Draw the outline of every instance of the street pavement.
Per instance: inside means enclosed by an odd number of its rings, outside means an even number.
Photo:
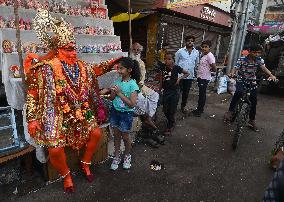
[[[109,170],[110,160],[96,167],[94,173],[96,177],[94,183],[89,183],[80,173],[73,176],[76,189],[76,194],[64,194],[62,181],[56,182],[47,186],[34,187],[32,191],[20,186],[18,188],[18,194],[7,193],[7,197],[4,196],[5,201],[37,201],[122,201],[171,201],[206,202],[217,201],[248,202],[261,201],[265,189],[273,175],[273,171],[269,169],[268,164],[271,150],[278,136],[283,129],[284,101],[282,96],[264,95],[260,94],[258,98],[257,117],[257,122],[260,132],[254,132],[245,128],[245,133],[241,138],[238,150],[233,152],[231,145],[234,125],[227,125],[222,122],[223,116],[228,107],[230,99],[230,95],[219,95],[212,92],[208,94],[205,112],[201,117],[184,117],[179,110],[177,116],[177,122],[173,135],[166,140],[166,144],[157,149],[150,148],[142,144],[136,144],[133,149],[133,164],[131,170],[127,171],[120,168],[114,172]],[[151,160],[156,160],[164,164],[165,169],[158,171],[151,171],[150,166]],[[189,98],[189,108],[194,108],[197,102],[196,88]],[[158,112],[158,122],[162,131],[165,119],[160,108]]]

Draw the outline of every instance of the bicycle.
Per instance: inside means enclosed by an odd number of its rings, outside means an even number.
[[[246,79],[242,79],[243,87],[244,87],[244,91],[242,96],[238,102],[234,111],[232,115],[232,122],[236,121],[236,128],[234,131],[233,141],[232,146],[233,150],[236,150],[238,146],[242,132],[243,129],[246,125],[248,121],[249,114],[251,107],[251,103],[250,99],[251,91],[256,88],[256,82],[258,81],[267,80],[265,79],[254,79],[248,78]]]

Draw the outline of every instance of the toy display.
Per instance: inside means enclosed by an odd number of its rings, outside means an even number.
[[[94,26],[89,26],[87,23],[86,26],[80,27],[76,27],[74,28],[74,32],[77,34],[99,35],[113,35],[113,30],[112,30],[98,26],[92,27]],[[8,28],[15,29],[15,22],[14,17],[10,16],[9,19],[9,20],[4,18],[3,16],[0,16],[0,28]],[[30,30],[32,29],[31,20],[29,19],[20,18],[19,22],[19,26],[21,30]]]
[[[106,44],[99,44],[83,46],[77,46],[76,48],[78,53],[108,53],[117,52],[121,51],[121,47],[120,44],[113,43],[110,43]],[[22,49],[23,53],[46,53],[48,52],[47,48],[46,48],[39,43],[31,42],[26,42],[22,44]],[[5,40],[4,40],[2,44],[2,46],[5,54],[6,53],[12,53],[17,52],[17,49],[15,44],[13,41]]]
[[[73,33],[77,35],[76,38],[84,37],[92,39],[90,36],[113,36],[114,32],[113,27],[102,23],[95,23],[91,22],[101,19],[107,19],[107,10],[103,0],[80,0],[81,3],[75,4],[73,2],[66,0],[16,0],[21,12],[25,12],[30,13],[27,15],[20,15],[19,22],[19,29],[23,31],[21,34],[21,49],[24,56],[29,53],[34,53],[42,55],[48,52],[48,48],[43,46],[39,41],[32,41],[34,37],[27,37],[29,33],[33,36],[35,28],[30,15],[35,10],[42,8],[51,12],[51,14],[58,13],[71,16],[81,16],[80,18],[76,18],[65,16],[66,20],[71,19],[70,21],[76,21]],[[0,30],[3,34],[0,38],[2,49],[3,57],[15,57],[14,55],[18,53],[16,42],[16,38],[11,39],[10,35],[16,33],[9,30],[16,29],[15,17],[13,13],[4,11],[6,6],[9,12],[14,5],[14,0],[0,0],[0,5],[4,12],[0,12]],[[91,45],[81,44],[77,44],[77,53],[84,54],[98,54],[122,52],[120,42],[116,42],[114,43],[105,43],[99,42]],[[18,63],[9,63],[6,68],[10,70],[10,76],[17,78],[19,77],[19,66],[15,65]],[[84,24],[84,17],[89,17]],[[48,28],[47,27],[46,32],[53,31]],[[33,30],[30,32],[25,32],[25,30]],[[91,35],[89,36],[77,36],[79,35]],[[99,57],[103,58],[101,54]]]
[[[20,72],[20,67],[16,65],[13,65],[9,68],[12,73],[12,74],[14,78],[20,78],[21,77]]]
[[[3,40],[2,44],[2,48],[4,53],[12,53],[12,46],[11,41],[7,40]]]
[[[18,5],[23,8],[30,9],[38,10],[39,8],[43,8],[49,10],[50,12],[59,13],[67,15],[71,15],[89,17],[99,18],[106,19],[107,17],[107,9],[102,7],[102,1],[100,0],[87,0],[85,1],[87,6],[84,7],[80,5],[73,7],[68,4],[67,0],[52,0],[50,1],[46,0],[41,3],[41,1],[37,0],[18,0]],[[0,5],[9,6],[13,6],[14,2],[13,0],[5,0],[7,1],[0,0]]]

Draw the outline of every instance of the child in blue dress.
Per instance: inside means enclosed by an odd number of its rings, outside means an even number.
[[[133,116],[134,112],[134,108],[136,104],[137,96],[139,89],[137,83],[139,83],[140,75],[139,65],[137,61],[135,61],[128,57],[123,57],[118,62],[118,72],[120,75],[122,77],[115,81],[114,85],[111,89],[111,93],[110,98],[113,104],[110,115],[110,123],[114,130],[114,137],[115,157],[112,162],[111,167],[112,170],[116,170],[121,162],[120,151],[121,142],[121,138],[123,139],[125,147],[123,166],[124,169],[129,169],[131,166],[131,142],[129,137],[129,133],[132,127]]]

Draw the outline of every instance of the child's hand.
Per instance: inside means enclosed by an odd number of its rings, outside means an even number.
[[[102,89],[99,93],[100,95],[104,95],[110,93],[110,89],[108,88],[104,88],[106,89]]]
[[[121,91],[120,87],[116,85],[117,86],[115,86],[112,88],[117,95],[121,93]]]
[[[277,82],[278,81],[276,77],[275,76],[271,76],[268,78],[268,82],[269,81]]]
[[[178,78],[176,82],[176,85],[179,85],[181,78]]]

